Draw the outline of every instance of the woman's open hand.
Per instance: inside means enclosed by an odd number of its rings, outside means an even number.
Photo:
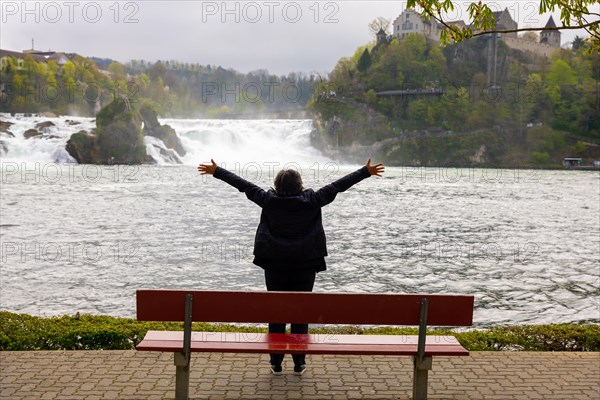
[[[211,164],[200,164],[197,169],[203,175],[208,174],[213,175],[217,167],[217,165],[213,159],[211,159]]]
[[[366,166],[367,169],[371,176],[372,175],[381,176],[385,169],[384,165],[381,163],[371,166],[371,159],[369,158],[367,163]]]

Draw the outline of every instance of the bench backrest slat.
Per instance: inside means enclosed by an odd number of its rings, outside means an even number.
[[[167,290],[137,290],[137,319],[143,321],[183,321],[185,300],[185,295],[189,293],[193,294],[193,321],[257,323],[272,322],[303,323],[395,325],[419,325],[420,302],[422,298],[429,298],[429,309],[427,324],[437,326],[472,326],[474,297],[466,295],[398,294],[379,294],[279,292],[198,291]]]

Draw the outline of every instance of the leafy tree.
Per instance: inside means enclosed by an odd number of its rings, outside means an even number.
[[[574,85],[576,82],[576,78],[574,74],[572,69],[568,63],[558,58],[551,66],[547,76],[548,82],[549,84],[559,86]]]
[[[588,146],[583,142],[581,141],[577,141],[575,145],[572,146],[572,150],[573,154],[579,156],[583,156],[583,155],[586,150]]]
[[[24,68],[27,73],[28,73],[30,78],[35,78],[35,76],[38,72],[39,70],[37,64],[31,55],[27,55],[24,60]]]
[[[519,37],[524,40],[535,43],[539,43],[540,39],[540,35],[535,32],[530,31],[526,32],[522,35]]]
[[[349,94],[353,92],[352,86],[354,66],[349,58],[341,58],[336,65],[333,70],[330,74],[330,80],[338,94],[344,93]]]
[[[365,101],[369,104],[373,106],[375,106],[377,103],[377,96],[375,90],[371,89],[369,89],[365,94]]]
[[[584,38],[579,36],[575,36],[574,41],[573,39],[572,46],[573,50],[577,51],[578,50],[584,46],[585,42]]]
[[[109,65],[108,69],[115,84],[115,88],[125,88],[127,75],[125,70],[125,66],[117,62],[113,62]]]
[[[526,110],[524,118],[527,123],[531,121],[539,121],[543,120],[545,116],[544,113],[547,113],[550,108],[550,104],[548,102],[548,98],[544,95],[543,80],[541,75],[537,73],[532,73],[527,78],[524,89],[520,95]]]
[[[360,72],[364,72],[368,69],[371,64],[372,60],[368,49],[365,49],[362,54],[357,64],[357,68]]]
[[[467,121],[463,118],[457,118],[457,116],[461,116],[468,115],[470,106],[469,101],[469,94],[466,88],[460,87],[455,90],[456,91],[444,94],[441,100],[439,111],[444,122],[446,129],[453,129],[451,130],[463,129],[467,127]]]
[[[531,154],[531,159],[534,164],[536,164],[540,165],[544,164],[549,160],[550,156],[548,152],[546,151],[541,152],[533,151]]]
[[[75,75],[75,65],[72,61],[68,61],[68,62],[64,64],[62,68],[64,72],[65,76],[70,77],[74,77]]]
[[[366,78],[366,84],[377,91],[384,90],[398,89],[404,84],[404,74],[400,67],[401,59],[403,55],[404,51],[399,41],[394,40],[386,47],[384,52],[378,55],[378,58],[374,60],[369,70],[369,74]]]

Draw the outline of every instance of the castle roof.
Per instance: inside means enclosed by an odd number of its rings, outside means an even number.
[[[27,56],[31,56],[37,63],[42,62],[46,63],[50,61],[54,61],[61,66],[68,62],[78,54],[73,54],[71,57],[63,52],[55,52],[51,51],[45,52],[33,50],[30,50],[22,52],[17,52],[8,50],[0,49],[0,57],[13,57],[21,59],[25,59]]]
[[[513,19],[507,7],[503,11],[499,11],[493,12],[493,14],[496,24],[496,28],[501,29],[509,29],[518,27],[518,23]]]
[[[8,50],[0,49],[0,57],[13,57],[21,59],[25,59],[28,55],[32,57],[36,62],[46,62],[46,61],[45,57],[41,55],[28,53],[18,52]]]
[[[505,10],[500,11],[496,11],[492,13],[495,19],[498,20],[503,14],[508,13],[510,17],[510,12],[509,14],[508,8],[503,9]]]
[[[557,27],[553,19],[553,15],[552,17],[551,15],[545,27],[548,28],[555,28]]]

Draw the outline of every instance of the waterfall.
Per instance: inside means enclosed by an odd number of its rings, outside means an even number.
[[[213,158],[220,162],[231,163],[268,162],[276,164],[296,163],[302,165],[328,160],[310,144],[310,134],[312,130],[312,120],[213,120],[191,119],[163,119],[160,124],[169,124],[174,128],[181,140],[187,154],[181,157],[166,147],[162,141],[153,137],[145,137],[147,152],[160,164],[177,164],[196,165],[200,162],[206,162]],[[8,129],[14,136],[4,132],[0,133],[3,161],[36,162],[76,162],[65,150],[66,143],[72,134],[81,130],[90,131],[95,127],[95,120],[91,118],[66,116],[54,118],[31,116],[0,114],[0,121],[12,123]],[[30,129],[35,129],[36,125],[49,120],[55,125],[39,130],[42,134],[26,139],[24,133]]]

